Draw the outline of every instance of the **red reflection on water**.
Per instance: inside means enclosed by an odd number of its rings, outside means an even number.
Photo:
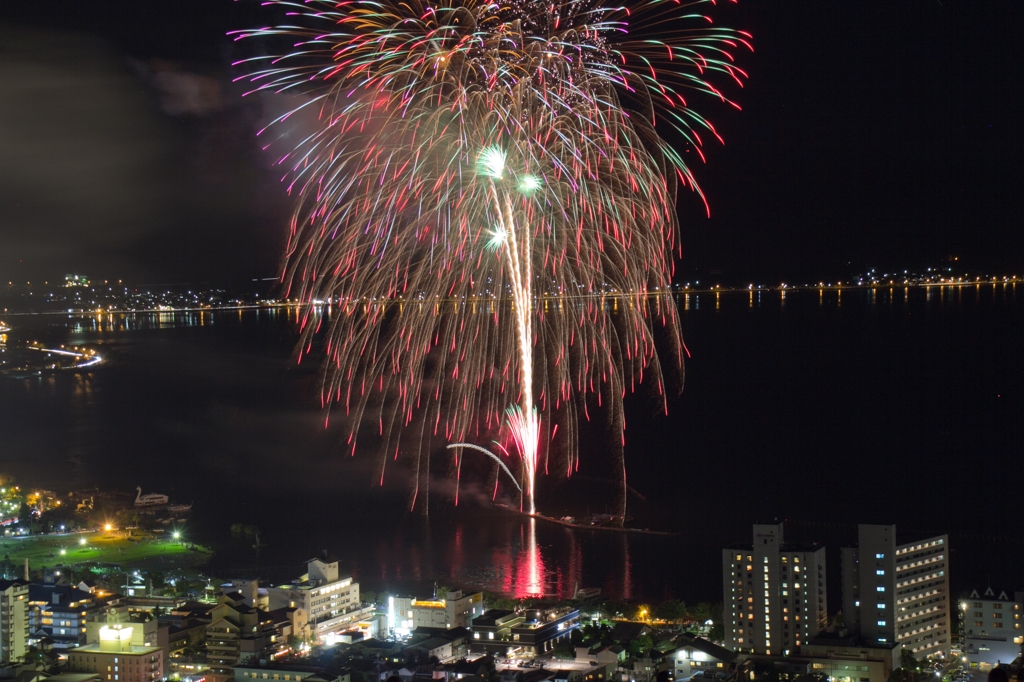
[[[536,519],[531,518],[523,528],[526,536],[521,546],[522,548],[517,557],[517,564],[514,568],[515,572],[515,580],[513,591],[516,598],[538,597],[544,595],[544,561],[536,539]]]
[[[623,599],[627,601],[633,599],[633,593],[632,570],[629,538],[623,533],[624,548],[623,549],[624,562],[623,581]]]
[[[515,552],[512,548],[513,543],[509,542],[506,546],[495,550],[492,555],[492,564],[500,570],[501,591],[516,598],[540,597],[544,595],[544,582],[545,570],[543,557],[536,538],[536,519],[531,519],[519,527],[520,534],[519,551]]]

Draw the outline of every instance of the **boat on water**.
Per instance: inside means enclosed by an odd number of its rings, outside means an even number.
[[[141,487],[137,487],[137,496],[134,503],[135,507],[147,507],[167,505],[169,502],[169,497],[166,495],[155,493],[150,493],[143,496]]]
[[[167,510],[173,513],[182,513],[190,511],[193,505],[191,502],[187,504],[173,504],[168,506]]]

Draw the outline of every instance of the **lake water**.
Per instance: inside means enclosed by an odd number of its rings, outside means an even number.
[[[643,394],[627,401],[626,459],[631,487],[630,512],[642,523],[676,531],[670,538],[577,531],[492,509],[484,475],[465,470],[460,505],[454,508],[444,462],[435,467],[428,517],[409,512],[408,477],[400,461],[380,487],[373,453],[341,454],[339,430],[325,429],[316,396],[316,372],[293,363],[294,322],[284,310],[103,317],[8,317],[12,340],[37,338],[56,343],[98,343],[110,362],[91,372],[0,380],[0,473],[55,491],[93,486],[164,493],[196,505],[185,533],[220,550],[212,568],[220,576],[243,574],[288,579],[302,572],[301,561],[327,548],[369,589],[408,589],[436,582],[520,595],[570,594],[575,587],[600,587],[610,596],[656,601],[673,595],[689,601],[721,600],[720,547],[748,539],[754,520],[787,519],[787,538],[828,544],[831,610],[839,608],[838,547],[856,537],[856,522],[892,522],[908,534],[949,532],[953,586],[1014,585],[1024,553],[1024,515],[1018,509],[1015,477],[1024,449],[1024,288],[985,285],[980,287],[815,292],[702,294],[679,300],[688,352],[686,387],[665,416]],[[580,475],[566,482],[551,477],[540,480],[540,507],[550,514],[600,512],[612,506],[618,493],[601,446],[604,433],[598,425],[584,425]],[[229,534],[235,522],[259,526],[264,549]]]

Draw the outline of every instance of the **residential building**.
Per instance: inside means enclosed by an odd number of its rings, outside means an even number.
[[[467,629],[462,627],[448,629],[442,628],[420,627],[413,631],[407,644],[407,648],[422,652],[428,657],[435,656],[442,661],[451,658],[464,658],[469,651],[469,645],[472,639],[472,633]]]
[[[29,582],[22,580],[0,580],[0,662],[9,663],[23,659],[27,651],[28,635],[28,614]]]
[[[230,595],[218,598],[218,605],[210,611],[210,621],[206,628],[206,646],[210,675],[216,680],[226,680],[232,677],[231,667],[241,662],[241,638],[258,636],[259,627],[257,611],[238,600],[233,600]]]
[[[534,656],[546,654],[558,641],[569,638],[572,631],[579,627],[579,610],[567,608],[546,610],[529,610],[518,612],[490,609],[472,622],[473,639],[471,649],[501,656],[517,655],[522,656]]]
[[[373,607],[360,605],[359,585],[349,577],[340,578],[337,559],[325,555],[320,558],[312,559],[307,562],[307,572],[292,583],[266,589],[267,609],[274,610],[285,608],[300,608],[306,615],[311,633],[317,637],[351,627],[372,615]],[[263,590],[256,590],[257,598]]]
[[[689,679],[696,674],[703,676],[708,676],[720,673],[725,674],[730,672],[735,664],[738,654],[735,652],[717,645],[706,639],[690,634],[683,634],[676,641],[677,648],[673,651],[666,652],[666,659],[671,661],[671,671],[676,682]]]
[[[899,667],[902,647],[899,643],[867,643],[855,638],[823,633],[809,643],[802,645],[799,654],[784,657],[770,656],[743,655],[738,659],[739,679],[752,679],[766,675],[782,680],[806,679],[808,675],[827,679],[831,682],[887,682],[893,669]]]
[[[266,665],[256,666],[245,666],[241,665],[234,668],[234,682],[261,682],[265,680],[269,682],[350,682],[351,674],[347,668],[325,668],[321,666],[309,666],[296,663],[271,663]]]
[[[171,658],[193,655],[201,648],[205,641],[207,620],[199,619],[183,619],[168,623],[168,646],[167,655]]]
[[[733,546],[723,550],[723,615],[724,641],[726,648],[740,652],[767,655],[787,655],[817,635],[827,624],[825,548],[819,544],[797,544],[784,542],[783,523],[753,525],[753,543]]]
[[[50,638],[55,649],[64,650],[86,644],[86,620],[94,614],[98,607],[95,599],[91,593],[66,584],[31,584],[29,588],[29,644],[35,646],[44,638]]]
[[[99,641],[94,644],[89,644],[68,650],[68,670],[72,672],[99,674],[104,682],[153,682],[162,679],[163,661],[163,651],[157,647],[132,645],[134,625],[111,625],[102,627],[99,633]]]
[[[626,662],[627,656],[625,648],[619,645],[603,646],[597,645],[591,648],[583,647],[575,647],[575,663],[584,664],[590,666],[584,678],[585,682],[604,682],[616,679],[615,675],[618,668]]]
[[[895,524],[881,525],[860,524],[858,528],[858,546],[842,549],[843,614],[848,631],[868,642],[886,643],[899,642],[917,658],[949,655],[951,647],[951,631],[948,564],[948,538],[944,535],[904,544],[897,544]]]
[[[962,597],[960,604],[960,631],[962,638],[962,656],[966,658],[972,668],[979,667],[983,669],[1000,664],[1008,664],[1020,655],[1024,637],[1022,626],[1022,612],[1024,608],[1024,591],[997,591],[990,587],[981,592],[974,590]]]
[[[465,594],[460,590],[450,590],[444,599],[420,599],[413,597],[388,597],[387,605],[389,629],[404,632],[420,627],[445,628],[470,627],[474,618],[483,614],[483,595],[479,592]]]

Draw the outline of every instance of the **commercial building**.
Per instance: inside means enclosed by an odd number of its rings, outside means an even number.
[[[753,525],[753,543],[733,546],[723,550],[723,617],[724,641],[726,648],[739,652],[766,655],[787,655],[817,635],[827,624],[825,548],[817,543],[803,545],[784,542],[783,523]]]
[[[103,682],[154,682],[163,678],[163,652],[159,647],[136,646],[132,644],[134,626],[111,625],[100,628],[99,642],[68,650],[68,670],[72,672],[99,674]]]
[[[571,631],[579,627],[579,611],[571,608],[546,610],[529,610],[518,612],[491,609],[475,619],[472,626],[473,638],[471,649],[501,656],[534,656],[546,654],[557,642],[570,638]]]
[[[22,660],[27,652],[28,630],[28,612],[29,582],[21,580],[0,580],[0,662],[8,663]]]
[[[982,591],[974,590],[962,597],[960,604],[960,632],[963,639],[962,653],[971,667],[985,669],[996,665],[1010,663],[1020,655],[1024,637],[1022,626],[1022,612],[1024,608],[1024,592],[996,591],[990,587]]]
[[[918,658],[947,656],[951,649],[949,583],[947,565],[948,539],[945,535],[905,544],[896,544],[896,525],[878,525],[860,524],[858,528],[858,546],[842,549],[843,614],[848,632],[868,642],[901,644]]]
[[[412,597],[388,597],[387,607],[388,613],[388,629],[398,632],[407,632],[419,627],[438,628],[469,628],[476,617],[483,614],[483,595],[479,592],[465,594],[460,590],[450,590],[443,599],[420,599]]]

